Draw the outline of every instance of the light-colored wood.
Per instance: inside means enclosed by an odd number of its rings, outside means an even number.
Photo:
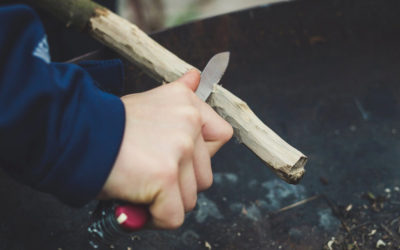
[[[151,76],[161,82],[172,82],[194,67],[182,60],[149,37],[135,25],[90,0],[36,0],[32,3],[37,4],[62,21],[68,26],[72,26],[76,28],[86,30],[97,40],[111,48],[130,61],[136,64]],[[297,183],[302,177],[304,173],[304,168],[307,158],[300,152],[288,144],[269,128],[263,124],[244,102],[221,86],[215,86],[214,91],[208,99],[208,103],[224,118],[233,126],[236,138],[250,149],[267,164],[280,177],[289,183]]]
[[[270,166],[277,175],[287,182],[294,184],[299,182],[305,172],[304,167],[307,157],[287,143],[261,121],[251,110],[246,103],[219,85],[215,85],[213,92],[209,98],[208,102],[218,114],[231,124],[234,129],[234,133],[239,142],[243,143],[261,159]]]
[[[165,48],[160,45],[147,35],[134,24],[108,10],[99,9],[94,17],[90,19],[90,33],[94,38],[110,47],[130,61],[138,66],[158,81],[171,82],[175,80],[194,67],[185,62]]]
[[[208,103],[215,109],[218,114],[231,124],[234,129],[234,134],[237,139],[244,144],[269,166],[281,178],[287,182],[294,184],[299,182],[305,172],[304,166],[308,158],[299,151],[288,144],[262,122],[250,109],[247,104],[221,86],[215,84],[215,89],[208,99]],[[188,70],[194,67],[182,60],[150,38],[136,26],[110,11],[105,12],[102,10],[90,19],[91,34],[98,40],[115,50],[126,58],[140,67],[156,79],[161,81],[170,82],[176,80]]]

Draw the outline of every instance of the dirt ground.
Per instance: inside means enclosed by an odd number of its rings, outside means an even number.
[[[221,82],[225,87],[244,100],[265,123],[285,139],[309,157],[304,178],[298,185],[289,185],[278,179],[254,154],[233,139],[213,158],[214,183],[210,190],[200,194],[196,209],[188,214],[183,227],[173,231],[141,231],[98,249],[144,250],[195,249],[303,250],[316,249],[342,250],[375,249],[400,249],[400,59],[400,2],[396,0],[377,1],[373,0],[301,0],[262,7],[193,23],[155,34],[155,39],[185,60],[202,68],[212,55],[228,49],[231,53],[230,65]],[[87,227],[96,202],[76,210],[64,205],[53,198],[16,183],[0,173],[0,195],[2,202],[0,208],[0,249],[12,250],[37,249],[49,250],[90,249]],[[142,90],[154,83],[133,65],[127,65],[128,79],[127,93]],[[72,44],[66,39],[59,39],[57,47],[51,47],[62,53]]]

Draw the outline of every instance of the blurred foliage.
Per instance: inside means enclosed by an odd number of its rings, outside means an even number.
[[[170,27],[171,27],[183,24],[194,20],[198,15],[199,17],[200,13],[197,7],[197,5],[193,4],[191,4],[186,10],[178,14],[177,15],[166,20],[166,22],[165,26]]]

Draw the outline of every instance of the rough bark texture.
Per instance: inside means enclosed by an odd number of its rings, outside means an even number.
[[[84,30],[87,26],[89,19],[95,15],[95,9],[104,9],[103,7],[92,1],[88,0],[30,0],[30,2],[44,9],[66,25],[66,27],[71,27],[80,30]]]
[[[218,114],[231,124],[234,129],[234,133],[239,142],[243,143],[261,159],[270,166],[275,173],[282,179],[289,183],[294,184],[298,183],[305,173],[304,166],[307,160],[307,157],[287,143],[261,121],[252,111],[245,102],[240,99],[221,86],[215,84],[214,90],[208,100],[208,102]]]
[[[40,0],[40,5],[52,13],[55,14],[69,26],[82,27],[87,24],[89,32],[93,37],[137,65],[155,79],[162,82],[171,82],[177,79],[190,69],[194,67],[182,60],[148,36],[135,25],[110,11],[87,0],[65,0],[61,1],[49,0]],[[269,128],[263,124],[245,103],[221,86],[215,86],[214,91],[208,100],[209,104],[224,118],[233,126],[236,137],[272,168],[277,175],[288,183],[298,183],[304,174],[304,168],[307,158],[300,152],[288,144]]]
[[[101,9],[97,9],[94,17],[90,19],[90,32],[93,37],[102,43],[116,51],[130,61],[138,66],[155,79],[159,81],[171,82],[177,79],[190,69],[194,67],[179,58],[171,52],[163,47],[147,35],[134,24],[108,10]]]

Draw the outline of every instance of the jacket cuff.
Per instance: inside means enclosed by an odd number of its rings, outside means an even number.
[[[122,95],[124,90],[124,65],[120,59],[114,59],[110,60],[92,60],[82,61],[77,64],[85,69],[91,76],[95,80],[96,84],[100,89],[118,96]]]
[[[119,97],[105,92],[91,85],[88,75],[83,74],[83,78],[79,81],[82,88],[80,91],[76,91],[78,100],[74,102],[76,106],[68,108],[76,115],[70,117],[68,111],[65,114],[67,121],[75,119],[75,122],[69,124],[61,131],[67,133],[62,137],[69,137],[62,140],[66,143],[56,160],[52,169],[35,187],[41,190],[53,194],[58,197],[61,201],[70,205],[79,207],[87,203],[93,199],[98,195],[107,179],[117,158],[124,133],[125,125],[125,109],[123,104]],[[58,68],[63,67],[69,68],[71,72],[75,72],[73,68],[66,65],[58,65]],[[77,70],[80,67],[75,66]]]
[[[98,99],[98,103],[101,108],[93,118],[96,125],[92,126],[90,134],[87,143],[83,149],[87,149],[85,158],[86,162],[82,162],[78,172],[71,176],[66,186],[60,188],[60,192],[57,196],[64,202],[70,205],[80,207],[96,198],[102,189],[112,169],[118,155],[124,133],[125,125],[125,111],[124,106],[120,98],[104,92],[99,91],[102,98]]]

